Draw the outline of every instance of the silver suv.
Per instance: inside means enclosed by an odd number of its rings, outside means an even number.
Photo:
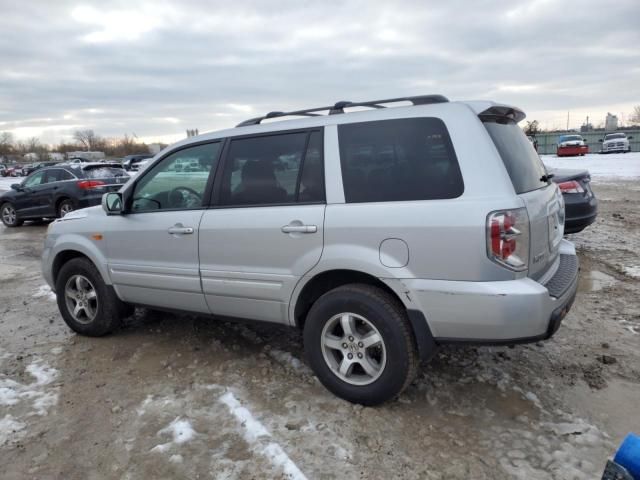
[[[525,117],[519,109],[486,101],[454,102],[435,95],[366,102],[340,102],[331,106],[291,112],[276,112],[240,123],[236,128],[189,138],[165,149],[118,192],[104,195],[102,206],[75,211],[49,225],[43,256],[44,277],[57,294],[59,309],[66,323],[78,333],[97,336],[112,332],[135,305],[284,324],[302,329],[307,359],[320,381],[340,398],[372,406],[397,396],[411,381],[421,360],[430,359],[438,345],[447,343],[512,344],[551,338],[570,307],[577,288],[578,262],[573,245],[563,239],[564,208],[562,198],[532,146],[516,123]],[[186,162],[199,166],[191,172],[175,167]],[[287,121],[269,121],[287,116],[304,117]]]

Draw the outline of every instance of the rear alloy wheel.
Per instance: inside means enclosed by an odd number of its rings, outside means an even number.
[[[19,220],[14,206],[10,203],[4,203],[0,209],[0,214],[3,224],[8,227],[16,227],[22,225],[23,221]]]
[[[352,284],[339,287],[324,294],[313,304],[307,316],[304,327],[304,347],[309,364],[323,385],[337,396],[354,403],[372,406],[393,399],[407,387],[417,373],[418,359],[414,336],[404,306],[394,297],[382,289],[367,284]]]
[[[73,202],[70,200],[64,200],[59,204],[58,209],[58,218],[62,218],[69,213],[75,209],[74,206]]]

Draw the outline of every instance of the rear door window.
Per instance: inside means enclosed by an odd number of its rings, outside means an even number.
[[[409,118],[338,125],[339,142],[345,199],[347,203],[403,201],[441,199],[455,198],[463,194],[464,186],[456,155],[446,127],[442,120],[435,118]]]
[[[507,170],[517,195],[544,187],[548,184],[540,179],[546,174],[544,166],[537,153],[523,132],[513,120],[506,119],[499,117],[487,117],[482,119],[484,125],[495,145]]]
[[[299,203],[315,203],[324,201],[324,187],[322,161],[322,136],[320,132],[300,132],[295,132],[234,139],[230,141],[220,188],[220,204],[227,206],[244,206],[285,205]]]

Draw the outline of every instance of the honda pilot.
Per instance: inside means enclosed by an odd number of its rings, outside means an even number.
[[[421,360],[430,360],[439,345],[453,343],[510,344],[540,341],[553,336],[574,300],[578,278],[578,262],[574,246],[563,238],[564,209],[562,196],[518,123],[526,117],[518,108],[486,101],[450,102],[440,94],[359,102],[339,102],[333,105],[289,112],[274,112],[242,122],[236,128],[195,136],[168,147],[118,192],[105,193],[101,206],[71,212],[49,226],[43,256],[44,278],[56,293],[60,314],[71,329],[83,335],[100,336],[115,330],[135,306],[195,313],[215,319],[233,317],[282,324],[301,329],[307,360],[320,381],[334,394],[353,402],[372,406],[396,397],[413,379]],[[199,166],[191,172],[175,167],[186,162]]]

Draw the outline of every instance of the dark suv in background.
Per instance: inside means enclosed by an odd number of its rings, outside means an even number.
[[[129,155],[124,157],[122,163],[123,168],[128,171],[138,171],[138,164],[148,159],[153,158],[153,155],[149,154],[138,154],[136,155]]]
[[[62,217],[72,210],[83,208],[100,204],[102,196],[105,192],[116,191],[130,178],[119,164],[99,163],[83,163],[85,164],[61,165],[42,168],[33,173],[22,182],[11,186],[11,190],[0,195],[0,216],[5,226],[10,227],[20,226],[24,220],[58,217]]]

